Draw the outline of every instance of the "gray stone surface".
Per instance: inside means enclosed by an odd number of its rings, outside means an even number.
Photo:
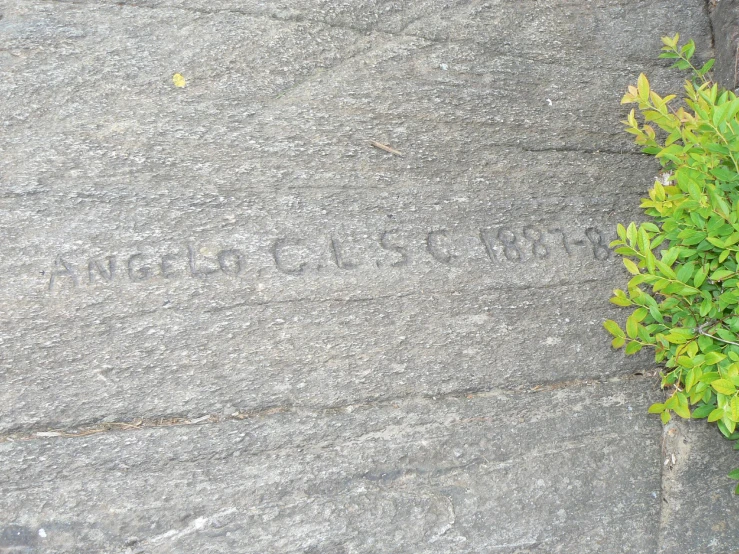
[[[723,0],[719,2],[709,2],[710,11],[714,40],[715,56],[716,61],[713,72],[714,79],[726,88],[735,89],[739,86],[739,75],[737,71],[739,67],[739,3],[733,0]]]
[[[739,466],[739,455],[713,425],[709,425],[704,421],[676,421],[666,428],[663,448],[663,497],[661,551],[667,554],[681,554],[685,552],[698,552],[706,554],[736,554],[739,550],[739,530],[737,526],[739,515],[738,498],[734,493],[737,482],[726,478],[727,473]]]
[[[281,3],[212,1],[63,2],[0,0],[0,552],[658,552],[683,546],[664,529],[666,503],[680,487],[661,480],[660,425],[644,411],[655,395],[649,353],[628,359],[610,350],[602,319],[623,316],[606,299],[628,277],[607,247],[616,223],[639,218],[638,201],[658,170],[655,161],[640,155],[619,126],[627,111],[617,101],[642,70],[663,94],[679,88],[682,78],[656,60],[661,35],[677,32],[696,39],[701,60],[712,56],[709,21],[703,1],[636,1],[347,2],[315,1]],[[691,545],[707,544],[707,528],[695,527]],[[172,85],[175,72],[188,80],[184,89]],[[371,141],[390,146],[401,156],[371,146]],[[727,522],[737,509],[726,501]]]
[[[414,394],[434,394],[628,373],[648,366],[648,356],[627,360],[609,351],[600,321],[616,313],[605,298],[625,274],[605,248],[616,222],[638,217],[638,199],[655,174],[655,162],[637,155],[617,122],[625,115],[617,100],[639,70],[649,70],[655,86],[675,87],[679,81],[653,61],[660,29],[678,28],[697,37],[704,54],[711,43],[699,1],[668,10],[668,3],[553,3],[544,9],[536,2],[479,6],[426,3],[404,12],[369,3],[341,10],[303,3],[299,12],[263,13],[258,5],[17,3],[10,3],[0,24],[8,43],[2,67],[2,233],[8,244],[0,254],[4,368],[0,399],[8,409],[0,429],[14,430],[101,420],[256,409],[282,404],[320,406]],[[662,13],[652,38],[618,29]],[[394,146],[402,157],[370,147],[370,139]],[[171,84],[176,71],[189,81],[183,90]]]
[[[646,406],[657,396],[640,380],[525,394],[497,392],[438,400],[420,399],[356,406],[325,412],[299,410],[219,424],[122,432],[70,439],[46,439],[0,444],[0,465],[8,478],[0,482],[0,547],[13,552],[80,552],[126,552],[373,553],[377,552],[480,553],[655,552],[660,508],[660,423],[646,414]]]
[[[348,194],[318,191],[282,197],[263,193],[238,200],[164,200],[168,209],[143,205],[134,212],[149,222],[141,230],[126,229],[124,210],[137,201],[81,203],[63,200],[33,213],[9,214],[7,226],[18,229],[22,220],[56,220],[56,213],[75,214],[72,228],[62,241],[46,235],[7,251],[9,260],[25,255],[26,270],[7,282],[5,316],[14,323],[3,330],[8,368],[0,398],[14,410],[2,425],[5,429],[34,424],[61,425],[105,417],[199,414],[226,409],[252,409],[284,404],[327,405],[416,394],[434,394],[628,373],[648,366],[648,356],[625,360],[621,353],[610,353],[601,320],[619,315],[606,301],[615,279],[623,279],[617,261],[606,251],[606,228],[625,214],[615,198],[576,198],[497,202],[495,193],[481,186],[479,190]],[[93,269],[91,282],[88,259],[104,264],[108,255],[116,256],[116,274],[109,284]],[[217,268],[219,251],[225,270],[193,278],[187,243],[200,273]],[[509,261],[498,237],[519,241],[520,247],[508,246]],[[224,249],[238,249],[243,255],[239,276],[237,257]],[[535,248],[523,233],[545,240]],[[162,276],[162,258],[166,258],[168,278]],[[79,240],[79,246],[65,242],[70,234]],[[107,229],[89,222],[112,221]],[[189,201],[204,207],[187,212]],[[50,381],[49,367],[61,370]],[[144,278],[144,267],[154,274]]]

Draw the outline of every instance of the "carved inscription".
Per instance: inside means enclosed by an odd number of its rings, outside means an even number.
[[[280,273],[295,277],[323,271],[351,272],[372,269],[397,271],[414,264],[435,264],[440,268],[476,263],[495,268],[513,264],[556,263],[563,258],[579,257],[584,261],[607,261],[612,253],[603,232],[592,226],[577,231],[531,225],[516,228],[504,226],[477,229],[472,232],[460,232],[438,227],[418,234],[397,228],[385,229],[373,237],[364,234],[361,240],[327,234],[324,239],[286,236],[278,238],[255,259],[247,257],[241,249],[232,247],[201,252],[194,244],[186,244],[176,253],[171,251],[155,255],[134,252],[118,257],[114,255],[88,259],[82,264],[73,262],[68,256],[57,255],[48,274],[48,289],[53,290],[62,286],[76,288],[85,285],[103,285],[125,280],[134,283],[142,283],[155,278],[170,279],[185,277],[204,279],[220,276],[233,279],[271,266]]]
[[[393,235],[399,233],[397,229],[384,231],[380,236],[380,240],[379,240],[381,248],[387,251],[394,252],[401,257],[388,265],[392,267],[400,267],[408,265],[409,258],[407,253],[407,249],[393,243]],[[382,262],[376,262],[377,267],[382,267]]]

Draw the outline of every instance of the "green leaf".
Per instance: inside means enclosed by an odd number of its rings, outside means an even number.
[[[658,414],[664,412],[666,406],[662,403],[653,403],[648,409],[648,413],[654,414]]]
[[[699,69],[698,74],[701,76],[705,75],[713,66],[715,62],[715,59],[710,59]]]
[[[683,344],[694,337],[693,332],[687,329],[676,328],[671,330],[672,331],[664,336],[670,343],[677,344]]]
[[[633,314],[627,318],[626,325],[626,333],[629,337],[633,339],[638,336],[638,322],[633,319]]]
[[[642,73],[638,76],[637,84],[637,88],[639,97],[643,102],[647,102],[649,99],[649,95],[650,89],[648,80],[646,76]]]
[[[623,262],[627,270],[632,274],[636,275],[640,274],[640,271],[635,263],[631,260],[627,258],[623,258]]]
[[[705,239],[713,245],[717,247],[722,249],[726,247],[726,245],[724,241],[716,237],[709,236]]]
[[[704,352],[713,345],[713,339],[704,335],[702,335],[698,337],[697,341],[699,346],[702,352],[703,351]]]
[[[682,244],[689,246],[697,245],[707,238],[707,234],[704,232],[696,232],[690,237],[683,240]],[[700,196],[698,196],[697,201],[700,200]]]
[[[732,382],[727,379],[719,379],[712,382],[711,386],[714,390],[720,394],[728,395],[732,395],[736,390],[736,388]]]
[[[725,418],[722,419],[717,421],[717,426],[722,434],[727,438],[731,435],[731,431],[728,428],[725,422]]]
[[[651,222],[646,222],[641,224],[641,228],[645,229],[645,230],[650,232],[659,233],[660,231],[659,227],[653,223]]]
[[[658,322],[660,323],[664,323],[664,317],[657,306],[650,306],[649,308],[649,312],[653,319]]]
[[[638,230],[637,238],[638,240],[638,245],[641,252],[645,255],[651,251],[650,246],[650,241],[647,233],[642,224]]]
[[[665,403],[665,408],[670,410],[674,410],[674,408],[678,406],[678,398],[674,393]]]
[[[728,476],[730,479],[739,480],[739,468],[732,470],[728,475]]]
[[[733,433],[736,427],[736,422],[731,418],[730,414],[725,414],[723,418],[722,418],[721,422],[725,427],[729,434]],[[727,432],[723,434],[727,437]]]
[[[731,104],[725,103],[716,107],[714,110],[712,118],[714,126],[717,126],[724,122],[731,107]]]
[[[703,383],[710,384],[715,381],[719,379],[720,377],[718,373],[714,371],[706,373],[704,373],[699,380]]]
[[[673,410],[676,414],[685,419],[691,419],[691,414],[688,407],[687,400],[682,401],[685,398],[684,395],[678,404]]]
[[[634,354],[639,351],[644,347],[641,343],[635,341],[631,341],[626,347],[625,352],[628,356]]]
[[[686,392],[690,392],[695,384],[697,377],[697,372],[701,370],[698,368],[692,367],[688,372],[684,379],[685,389]]]
[[[665,265],[670,266],[675,262],[678,256],[679,252],[678,248],[673,247],[663,252],[662,257],[662,261]]]
[[[693,283],[696,288],[700,288],[706,278],[707,274],[707,268],[704,266],[700,268],[696,272]]]
[[[674,271],[667,264],[660,260],[656,260],[656,264],[659,269],[662,273],[662,274],[671,279],[676,279],[676,275]]]
[[[627,228],[626,233],[629,243],[632,247],[636,245],[637,233],[637,229],[635,223],[631,222]]]
[[[647,309],[643,307],[642,307],[635,310],[630,317],[632,317],[635,321],[640,323],[641,322],[645,319],[648,313],[649,313]]]
[[[683,283],[689,284],[689,282],[693,276],[693,272],[695,271],[695,265],[693,262],[683,265],[677,273],[677,279]]]
[[[731,275],[733,275],[735,272],[728,269],[719,269],[711,274],[709,278],[713,281],[720,281]]]
[[[612,335],[616,337],[624,337],[624,333],[616,322],[612,320],[606,320],[603,324],[607,331]]]
[[[708,365],[713,365],[718,363],[726,359],[726,355],[718,352],[709,352],[705,357],[705,363]]]
[[[714,410],[714,406],[709,404],[704,405],[700,406],[695,409],[692,414],[692,418],[696,419],[700,419],[705,418]]]

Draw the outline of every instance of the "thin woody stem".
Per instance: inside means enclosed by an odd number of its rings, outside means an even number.
[[[697,329],[700,335],[706,336],[721,342],[732,345],[739,346],[739,343],[726,340],[720,338],[705,332],[701,329],[699,328]]]

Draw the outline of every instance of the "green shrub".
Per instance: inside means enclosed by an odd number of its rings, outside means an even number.
[[[669,398],[648,408],[667,424],[673,413],[684,418],[708,418],[739,449],[739,265],[739,102],[734,92],[723,90],[707,78],[713,59],[698,69],[691,63],[696,44],[691,40],[680,48],[678,35],[663,38],[662,58],[675,60],[673,67],[691,72],[683,94],[661,97],[651,89],[646,76],[640,74],[636,87],[630,86],[621,104],[637,104],[642,119],[640,123],[633,108],[624,124],[645,153],[656,156],[664,170],[640,206],[653,221],[617,227],[618,239],[611,244],[632,276],[625,290],[615,290],[611,301],[616,305],[634,308],[623,329],[612,319],[603,324],[613,336],[612,346],[633,354],[647,346],[655,348],[655,360],[663,364],[662,387],[669,390]],[[739,468],[728,475],[739,480]]]

